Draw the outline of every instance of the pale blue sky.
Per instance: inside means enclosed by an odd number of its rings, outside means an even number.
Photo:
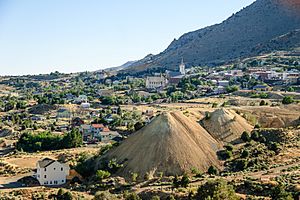
[[[68,72],[89,71],[120,65],[127,61],[139,59],[150,53],[156,54],[164,50],[174,38],[178,38],[183,34],[210,25],[221,22],[244,7],[251,4],[255,0],[232,0],[228,1],[220,0],[135,0],[0,0],[0,75],[11,75],[48,73],[52,71]]]

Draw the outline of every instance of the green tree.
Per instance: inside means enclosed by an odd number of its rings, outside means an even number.
[[[244,142],[248,142],[252,140],[251,139],[249,133],[246,131],[244,131],[241,136],[241,138]]]
[[[291,96],[285,96],[282,101],[283,104],[290,104],[294,103],[294,98]]]
[[[217,175],[218,173],[217,167],[216,169],[214,166],[210,166],[208,170],[208,174],[211,175]]]
[[[97,178],[101,181],[104,179],[109,178],[111,174],[107,171],[101,170],[97,170],[96,174]]]
[[[181,186],[185,188],[188,187],[189,182],[190,184],[189,176],[186,174],[185,173],[182,177],[181,181],[180,182]]]
[[[234,190],[233,186],[227,184],[227,182],[221,179],[219,180],[210,181],[199,187],[197,191],[196,199],[199,200],[226,200],[238,200],[240,199],[236,194]]]
[[[63,139],[63,141],[65,148],[73,148],[78,147],[82,145],[82,136],[78,129],[73,129],[65,135]]]

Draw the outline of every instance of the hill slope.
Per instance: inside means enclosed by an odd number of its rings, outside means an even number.
[[[217,109],[216,111],[212,112],[209,119],[203,119],[202,122],[204,128],[215,138],[221,141],[227,142],[231,142],[237,139],[239,139],[243,132],[244,131],[251,132],[253,128],[245,119],[237,114],[233,111],[224,109],[225,108],[220,108],[222,109]]]
[[[292,37],[294,41],[300,41],[299,34],[295,35],[289,35],[288,33],[300,28],[300,0],[258,0],[221,23],[192,32],[185,34],[178,39],[173,41],[165,51],[157,55],[150,55],[128,67],[127,72],[133,72],[145,70],[147,68],[162,67],[165,69],[172,69],[177,68],[182,56],[186,62],[187,66],[208,65],[215,65],[224,63],[238,58],[242,58],[250,56],[257,55],[262,52],[276,50],[276,45],[270,46],[270,42],[276,40],[283,35],[287,38]],[[283,42],[279,47],[280,50],[288,48],[292,48],[299,45],[299,42],[286,45]]]
[[[196,122],[192,121],[179,112],[174,112],[170,113],[164,113],[155,118],[151,123],[131,136],[117,147],[104,156],[109,159],[116,158],[118,162],[123,163],[124,167],[117,173],[126,177],[130,177],[130,173],[133,172],[138,173],[142,179],[146,173],[153,175],[162,172],[166,175],[179,175],[185,172],[190,172],[191,168],[195,167],[200,170],[205,171],[212,165],[220,168],[220,164],[216,155],[216,151],[220,148],[220,143],[214,139]]]

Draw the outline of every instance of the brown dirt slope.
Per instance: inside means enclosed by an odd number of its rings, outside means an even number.
[[[189,119],[180,112],[172,112],[168,113],[164,113],[158,116],[148,125],[131,136],[119,146],[109,152],[105,157],[111,159],[115,158],[119,162],[123,163],[124,167],[119,170],[118,174],[128,178],[132,172],[137,173],[142,179],[147,172],[151,177],[160,172],[162,172],[166,175],[180,175],[186,172],[189,173],[193,167],[203,171],[205,171],[212,165],[220,169],[220,164],[217,158],[216,153],[220,146],[220,143],[213,138],[196,122]]]
[[[253,128],[244,118],[234,112],[234,111],[222,108],[218,109],[211,113],[209,119],[203,119],[202,122],[203,126],[214,138],[224,142],[231,142],[239,138],[243,132],[243,131],[247,131],[250,132]]]

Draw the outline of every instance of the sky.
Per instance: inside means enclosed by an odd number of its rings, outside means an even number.
[[[228,1],[220,0],[138,0],[13,0],[0,0],[0,75],[19,75],[48,73],[56,71],[68,73],[73,72],[90,71],[117,66],[131,60],[138,60],[151,53],[156,54],[164,50],[174,39],[178,39],[182,34],[221,22],[243,8],[251,4],[255,0],[232,0]]]

